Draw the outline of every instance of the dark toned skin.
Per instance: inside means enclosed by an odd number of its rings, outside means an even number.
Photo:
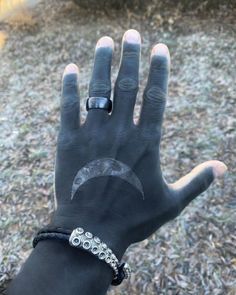
[[[223,163],[215,160],[206,162],[198,166],[174,184],[168,184],[163,177],[160,165],[159,150],[163,117],[167,95],[170,60],[168,48],[163,44],[155,45],[151,53],[150,71],[146,88],[143,95],[143,103],[138,123],[133,121],[133,114],[139,83],[139,64],[141,40],[139,33],[134,30],[129,30],[124,35],[122,45],[122,54],[119,72],[114,88],[113,109],[111,114],[104,110],[98,109],[89,110],[85,123],[81,124],[78,83],[79,73],[76,65],[71,64],[66,67],[63,77],[61,108],[61,125],[58,138],[55,175],[55,188],[56,208],[50,225],[72,230],[79,226],[99,237],[112,249],[117,257],[121,259],[127,248],[133,243],[141,241],[148,237],[164,224],[178,215],[194,198],[207,189],[215,178],[223,176],[227,168]],[[83,295],[99,295],[106,294],[113,277],[113,271],[109,266],[92,255],[82,250],[73,248],[64,242],[52,240],[40,241],[7,291],[9,295],[23,294],[46,295],[78,294]],[[72,184],[76,174],[80,169],[92,161],[106,158],[115,159],[130,167],[142,184],[144,195],[134,186],[125,180],[115,176],[99,176],[86,181],[78,190],[71,201],[71,193]],[[94,67],[89,89],[89,96],[100,96],[110,98],[111,92],[110,72],[113,48],[113,40],[108,37],[103,37],[98,41],[95,52]]]

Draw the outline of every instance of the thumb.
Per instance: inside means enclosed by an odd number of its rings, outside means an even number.
[[[193,199],[203,192],[208,188],[215,178],[223,177],[228,167],[222,162],[216,160],[212,160],[203,163],[194,168],[191,172],[186,175],[173,184],[169,184],[170,187],[177,195],[179,203],[182,209],[186,207]]]

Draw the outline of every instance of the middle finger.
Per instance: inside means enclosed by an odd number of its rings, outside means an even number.
[[[120,121],[120,125],[121,124],[133,123],[133,115],[134,107],[138,90],[139,78],[139,66],[140,54],[141,38],[139,33],[135,30],[128,30],[124,35],[123,39],[122,48],[122,53],[119,72],[115,85],[114,94],[114,103],[112,116],[115,120]]]

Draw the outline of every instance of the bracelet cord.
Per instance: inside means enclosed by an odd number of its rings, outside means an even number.
[[[52,239],[66,242],[73,246],[84,250],[94,255],[108,264],[113,269],[114,273],[114,277],[111,284],[115,286],[120,285],[124,279],[130,278],[131,270],[127,263],[120,263],[116,257],[113,253],[111,249],[107,248],[106,244],[101,242],[101,241],[98,237],[94,237],[90,232],[85,232],[83,228],[77,228],[73,231],[65,229],[58,227],[48,227],[40,230],[37,234],[33,240],[33,247],[35,248],[38,242],[45,240]],[[97,251],[93,251],[89,250],[91,247],[91,242],[95,243],[96,248],[100,248],[96,245],[101,245],[102,249],[100,253]],[[108,253],[112,255],[108,257]],[[91,239],[94,238],[94,240]]]

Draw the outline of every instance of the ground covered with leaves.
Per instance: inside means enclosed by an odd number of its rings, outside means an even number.
[[[31,251],[31,240],[36,231],[49,220],[49,215],[53,210],[53,172],[57,130],[58,132],[60,87],[61,75],[65,66],[72,61],[80,66],[80,85],[84,117],[86,114],[84,106],[92,67],[94,46],[97,39],[104,35],[110,35],[115,41],[115,53],[113,67],[113,82],[118,69],[121,37],[125,30],[132,28],[139,30],[142,35],[142,51],[140,91],[136,108],[136,117],[140,109],[141,95],[146,82],[151,46],[158,42],[164,42],[169,46],[172,62],[169,96],[166,112],[161,150],[161,160],[165,176],[168,181],[174,181],[196,165],[208,159],[218,159],[224,161],[228,166],[229,171],[224,179],[216,182],[206,193],[198,198],[176,219],[163,227],[148,239],[129,248],[124,257],[134,269],[131,280],[109,291],[110,295],[143,294],[183,295],[192,294],[236,295],[236,193],[235,189],[236,175],[236,99],[235,72],[236,48],[235,12],[224,7],[219,11],[200,14],[196,12],[179,12],[178,7],[159,11],[156,6],[150,6],[142,13],[125,9],[121,11],[93,11],[80,8],[70,1],[45,0],[40,2],[34,7],[19,13],[13,18],[0,22],[0,30],[3,37],[0,52],[0,161],[1,165],[0,186],[1,193],[0,206],[1,249],[0,256],[0,294],[4,294],[5,287],[16,273]]]

